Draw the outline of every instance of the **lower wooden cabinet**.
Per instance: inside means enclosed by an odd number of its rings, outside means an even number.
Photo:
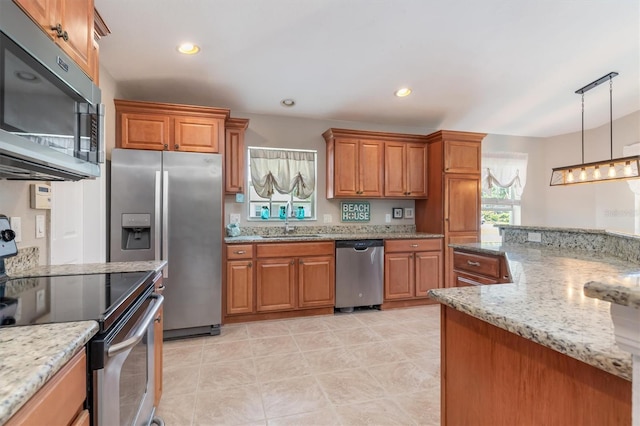
[[[473,286],[495,284],[509,282],[510,280],[505,258],[502,256],[474,253],[457,250],[453,250],[453,267],[452,276],[456,287]]]
[[[272,243],[248,245],[228,245],[226,251],[225,322],[232,322],[236,320],[252,320],[278,317],[279,312],[287,316],[296,316],[296,311],[303,315],[316,308],[325,309],[324,313],[332,312],[335,301],[335,250],[333,241],[322,241],[310,243]]]
[[[421,239],[417,240],[385,240],[384,289],[384,297],[385,303],[391,301],[427,298],[427,293],[430,289],[443,287],[443,270],[442,239]]]
[[[87,363],[84,347],[58,372],[13,416],[7,421],[6,426],[31,425],[89,425],[89,413],[84,408],[87,389]]]

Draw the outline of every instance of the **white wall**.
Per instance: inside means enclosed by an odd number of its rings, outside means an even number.
[[[330,128],[342,128],[362,130],[420,134],[425,135],[435,130],[426,128],[394,126],[370,123],[336,121],[237,113],[232,111],[232,116],[251,119],[245,135],[245,146],[309,149],[317,150],[318,154],[317,189],[317,200],[316,221],[305,221],[300,225],[324,225],[323,214],[332,214],[332,225],[341,225],[339,208],[341,199],[326,200],[326,144],[322,136],[323,132]],[[367,224],[376,225],[386,224],[384,215],[391,212],[393,207],[413,207],[415,203],[411,200],[379,200],[371,199],[371,221]],[[229,213],[241,213],[241,226],[282,226],[281,222],[246,221],[247,213],[247,202],[241,204],[235,202],[235,196],[226,196],[225,201],[225,223],[229,223]],[[415,219],[392,219],[389,225],[413,224]]]
[[[640,212],[635,209],[635,197],[626,181],[619,181],[561,187],[554,187],[544,186],[539,196],[546,201],[546,217],[543,224],[550,226],[606,229],[630,233],[635,233],[634,220]],[[581,163],[581,132],[546,138],[543,142],[544,160],[536,173],[549,179],[552,167],[565,166]],[[640,141],[640,110],[613,122],[613,158],[622,157],[623,146],[635,143]],[[610,158],[610,125],[606,124],[597,128],[585,131],[585,139],[584,158],[585,162],[598,161]]]

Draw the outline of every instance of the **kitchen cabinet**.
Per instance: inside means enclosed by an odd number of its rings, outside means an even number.
[[[164,326],[163,317],[164,319],[163,313],[164,307],[161,307],[154,320],[154,406],[158,407],[160,402],[163,390],[163,324]],[[165,286],[164,288],[161,272],[155,277],[154,290],[157,294],[163,294]]]
[[[425,147],[426,136],[394,133],[363,131],[331,128],[323,133],[327,148],[327,198],[423,198],[427,196],[427,151]]]
[[[431,302],[427,299],[427,293],[430,289],[443,287],[442,239],[408,239],[406,240],[385,240],[384,287],[384,300],[383,307],[406,306],[412,304]],[[414,301],[413,303],[395,304],[390,302],[402,300]]]
[[[427,144],[421,143],[385,142],[384,169],[385,182],[384,191],[385,197],[402,198],[427,198]]]
[[[87,389],[87,365],[85,351],[83,348],[59,371],[14,415],[7,421],[6,426],[30,425],[89,425],[89,413],[84,407]]]
[[[240,193],[244,192],[245,170],[246,163],[245,158],[245,152],[244,135],[249,123],[249,119],[229,118],[225,124],[225,192],[229,194]]]
[[[335,302],[335,250],[333,241],[278,243],[227,245],[226,250],[225,323],[332,313]]]
[[[444,234],[444,282],[446,287],[452,287],[456,285],[453,269],[453,249],[447,246],[453,243],[468,243],[480,241],[481,177],[480,173],[481,161],[481,142],[486,134],[454,131],[438,131],[427,136],[428,182],[429,199],[416,201],[415,207],[416,227],[417,232]]]
[[[224,153],[225,121],[229,115],[229,110],[225,109],[196,106],[120,100],[115,100],[116,112],[116,146],[120,148],[151,150],[161,150],[208,153]]]
[[[80,1],[76,0],[13,0],[40,27],[87,75],[94,78],[94,28],[94,0],[88,0]]]
[[[510,279],[506,262],[504,257],[486,254],[472,253],[458,250],[454,250],[453,255],[453,273],[456,287],[484,285],[509,282]]]

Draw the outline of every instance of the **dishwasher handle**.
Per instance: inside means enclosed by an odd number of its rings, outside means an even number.
[[[372,247],[383,247],[385,242],[381,239],[371,239],[369,240],[340,240],[336,241],[336,249],[343,249],[347,248],[356,250],[357,251],[365,251]]]

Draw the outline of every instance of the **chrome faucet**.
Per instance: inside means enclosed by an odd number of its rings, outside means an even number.
[[[286,204],[285,209],[285,216],[284,231],[285,235],[294,230],[295,226],[289,225],[289,218],[291,213],[292,207],[291,203],[289,200]]]

